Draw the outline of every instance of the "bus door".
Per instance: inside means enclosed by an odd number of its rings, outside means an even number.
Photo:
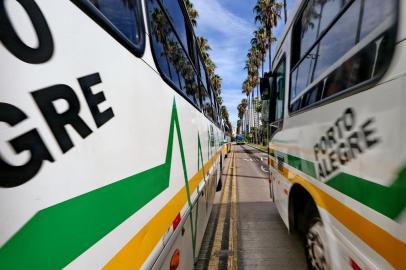
[[[273,75],[270,98],[270,132],[269,130],[270,140],[276,136],[277,138],[277,133],[282,130],[283,126],[284,110],[286,75],[286,58],[282,57]],[[273,198],[278,209],[282,212],[287,213],[287,204],[283,201],[287,199],[287,195],[284,191],[286,188],[286,180],[284,179],[283,170],[284,163],[287,163],[287,155],[281,155],[281,153],[278,149],[279,145],[277,140],[271,140],[270,149],[273,150],[273,155],[274,159],[273,166],[270,171],[271,173],[271,181],[270,185],[271,197],[273,193]],[[286,154],[286,151],[282,152]]]

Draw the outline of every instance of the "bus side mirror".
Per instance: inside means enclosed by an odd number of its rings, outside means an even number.
[[[277,91],[276,82],[275,78],[273,74],[272,73],[269,79],[268,78],[269,82],[269,122],[271,123],[275,121],[276,117],[276,109]]]
[[[261,99],[264,100],[269,100],[270,98],[270,86],[271,88],[270,78],[260,78],[260,87]]]

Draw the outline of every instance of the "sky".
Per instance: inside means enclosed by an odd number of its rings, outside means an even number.
[[[206,37],[212,49],[209,53],[213,61],[217,67],[216,72],[222,79],[222,90],[223,104],[227,106],[230,116],[230,120],[235,129],[238,118],[237,106],[245,96],[242,92],[242,83],[247,76],[247,72],[244,68],[247,53],[250,46],[250,41],[253,36],[253,32],[259,27],[255,23],[253,9],[257,0],[191,0],[199,14],[197,21],[196,35]],[[284,23],[282,18],[274,33],[277,38],[283,30]],[[288,0],[288,17],[291,10],[294,6],[296,0]],[[265,67],[269,66],[266,63]]]

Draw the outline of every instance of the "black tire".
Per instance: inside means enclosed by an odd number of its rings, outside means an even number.
[[[303,241],[308,269],[313,270],[326,270],[330,269],[329,259],[328,261],[326,234],[323,223],[319,214],[317,208],[313,202],[307,204],[304,210],[305,222],[303,238]]]
[[[220,161],[220,167],[219,165],[220,175],[219,180],[216,188],[216,192],[221,191],[223,185],[222,184],[222,179],[223,165],[223,161],[221,156]]]

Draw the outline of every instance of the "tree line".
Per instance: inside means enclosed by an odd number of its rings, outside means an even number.
[[[260,114],[262,110],[262,105],[259,93],[259,78],[264,76],[264,66],[266,57],[268,53],[269,72],[271,70],[272,62],[272,46],[277,40],[273,34],[273,30],[277,25],[281,17],[282,9],[284,12],[284,20],[286,25],[287,17],[287,5],[286,0],[282,2],[274,0],[258,0],[253,9],[254,17],[257,28],[253,33],[250,43],[251,45],[246,56],[245,66],[244,68],[247,72],[247,76],[242,84],[242,91],[246,96],[237,107],[238,112],[237,133],[245,133],[248,139],[253,142],[260,143],[265,143],[267,127],[264,124],[260,125]]]
[[[207,38],[201,36],[197,36],[196,38],[198,46],[202,55],[203,60],[205,64],[208,75],[210,81],[214,91],[215,97],[220,107],[221,114],[226,126],[229,131],[231,136],[232,126],[229,117],[229,113],[226,106],[223,104],[223,100],[221,94],[222,82],[222,78],[216,72],[216,66],[210,56],[209,52],[211,48],[207,39]],[[197,20],[199,16],[198,11],[194,7],[193,3],[189,0],[185,0],[186,8],[192,24],[195,28],[197,25]]]

